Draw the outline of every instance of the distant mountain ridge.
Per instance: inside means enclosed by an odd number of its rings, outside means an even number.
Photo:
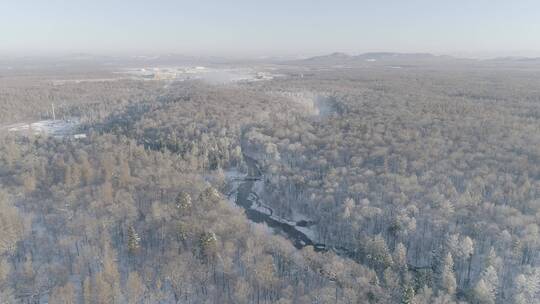
[[[386,52],[372,52],[355,55],[350,55],[346,53],[336,52],[331,54],[312,57],[299,60],[294,60],[293,62],[303,64],[339,65],[342,64],[356,64],[368,62],[385,61],[415,61],[438,60],[446,60],[459,59],[445,55],[436,55],[428,53],[408,53]]]
[[[498,57],[491,59],[488,60],[491,61],[497,61],[516,62],[540,62],[540,57],[534,57],[514,56],[508,56],[506,57]]]

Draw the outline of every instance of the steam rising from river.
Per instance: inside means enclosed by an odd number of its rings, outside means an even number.
[[[291,100],[296,104],[304,108],[307,115],[319,117],[325,117],[335,112],[335,109],[332,96],[328,94],[322,93],[318,93],[307,91],[302,91],[300,92],[275,92],[272,94],[285,97]]]

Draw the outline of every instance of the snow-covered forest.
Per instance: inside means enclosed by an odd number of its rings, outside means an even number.
[[[60,71],[44,71],[29,77],[30,72],[5,74],[0,81],[0,303],[412,303],[533,304],[540,301],[540,74],[535,69],[435,65],[413,68],[395,69],[377,66],[371,68],[329,69],[283,66],[275,68],[280,77],[260,81],[219,84],[196,80],[138,80],[55,82]],[[67,136],[10,130],[9,125],[52,119],[51,104],[55,104],[55,119],[78,122]],[[111,77],[105,70],[88,77]],[[79,74],[64,74],[62,78],[81,78]]]

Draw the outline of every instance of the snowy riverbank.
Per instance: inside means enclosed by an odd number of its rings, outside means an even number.
[[[252,177],[245,173],[240,172],[236,169],[226,170],[225,174],[229,188],[227,195],[229,201],[236,206],[239,206],[245,209],[249,219],[255,222],[259,223],[263,222],[275,229],[279,229],[283,233],[293,240],[297,246],[313,245],[317,243],[316,231],[311,227],[306,227],[305,223],[310,220],[301,215],[297,214],[294,219],[288,219],[283,217],[277,216],[273,209],[261,199],[264,192],[264,181],[262,176]],[[252,171],[258,172],[255,162],[251,160]]]

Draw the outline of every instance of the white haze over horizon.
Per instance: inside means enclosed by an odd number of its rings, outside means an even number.
[[[422,0],[400,1],[391,0],[369,1],[340,0],[334,1],[303,0],[291,1],[280,0],[266,1],[230,0],[182,1],[164,0],[148,1],[138,0],[94,1],[80,0],[66,1],[58,0],[44,1],[34,0],[0,1],[0,56],[54,56],[77,53],[130,56],[173,53],[189,55],[257,58],[269,56],[304,57],[336,52],[355,54],[376,51],[411,53],[416,52],[479,58],[507,56],[540,56],[540,17],[540,2],[532,0],[509,1],[499,0],[459,0],[448,2]]]

